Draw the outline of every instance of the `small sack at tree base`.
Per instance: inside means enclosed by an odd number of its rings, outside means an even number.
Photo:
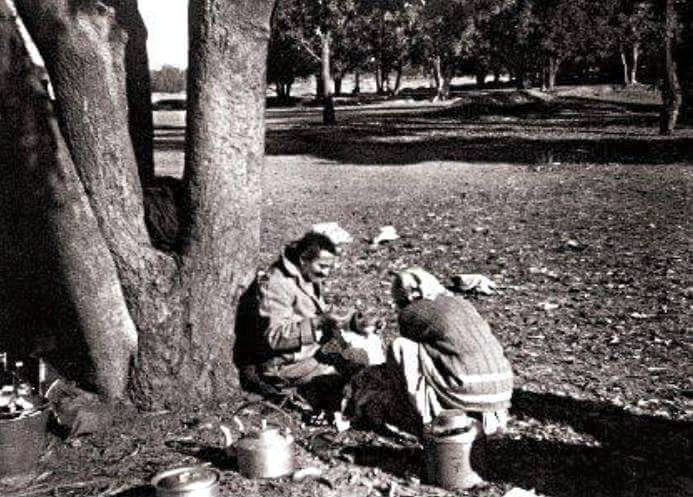
[[[57,423],[72,437],[103,431],[112,425],[113,419],[110,407],[99,399],[98,395],[91,393],[79,388],[75,385],[61,380],[57,380],[47,393],[47,398],[51,404]]]

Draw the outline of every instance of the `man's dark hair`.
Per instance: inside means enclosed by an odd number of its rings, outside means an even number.
[[[320,233],[309,232],[296,242],[292,246],[289,252],[290,258],[293,262],[298,262],[300,258],[302,258],[311,261],[318,257],[321,251],[325,250],[335,255],[337,252],[337,248],[330,238]]]

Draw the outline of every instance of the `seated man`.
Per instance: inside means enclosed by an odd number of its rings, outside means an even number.
[[[347,363],[332,353],[324,353],[322,345],[339,335],[339,331],[351,320],[351,316],[340,316],[330,311],[323,298],[321,284],[329,275],[336,261],[337,247],[328,236],[310,231],[304,237],[288,246],[266,274],[258,275],[245,300],[253,304],[236,320],[243,323],[242,329],[237,329],[236,363],[240,366],[243,387],[266,395],[286,387],[298,387],[313,383],[332,384],[331,390],[339,391],[343,382],[339,375],[346,370],[353,372]]]
[[[403,270],[395,276],[392,291],[394,300],[399,312],[400,337],[395,339],[388,350],[387,364],[361,373],[350,383],[348,413],[357,418],[364,416],[377,425],[387,423],[421,436],[424,427],[445,409],[460,409],[478,419],[485,434],[503,433],[506,426],[513,384],[512,370],[500,344],[491,332],[489,326],[469,302],[462,298],[453,296],[434,276],[419,268]]]

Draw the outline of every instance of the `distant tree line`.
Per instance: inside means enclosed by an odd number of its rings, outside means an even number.
[[[675,58],[679,46],[690,38],[690,7],[685,0],[458,0],[278,0],[273,15],[267,81],[275,85],[280,98],[289,98],[293,80],[315,74],[318,82],[317,95],[323,99],[340,92],[342,79],[349,73],[354,75],[356,93],[360,90],[360,76],[366,73],[374,75],[378,93],[397,93],[401,88],[401,76],[404,70],[413,70],[430,77],[435,86],[437,99],[448,98],[451,79],[461,75],[473,75],[482,87],[489,75],[509,74],[517,87],[539,86],[550,91],[560,81],[597,80],[633,85],[641,82],[666,85],[665,76],[667,46]]]
[[[170,65],[164,65],[158,70],[151,70],[151,84],[153,92],[178,93],[186,91],[186,85],[187,71]]]

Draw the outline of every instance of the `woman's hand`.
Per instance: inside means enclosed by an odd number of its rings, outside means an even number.
[[[375,333],[384,327],[383,321],[372,316],[364,314],[360,312],[354,312],[351,316],[349,324],[349,329],[362,335],[367,335]]]

